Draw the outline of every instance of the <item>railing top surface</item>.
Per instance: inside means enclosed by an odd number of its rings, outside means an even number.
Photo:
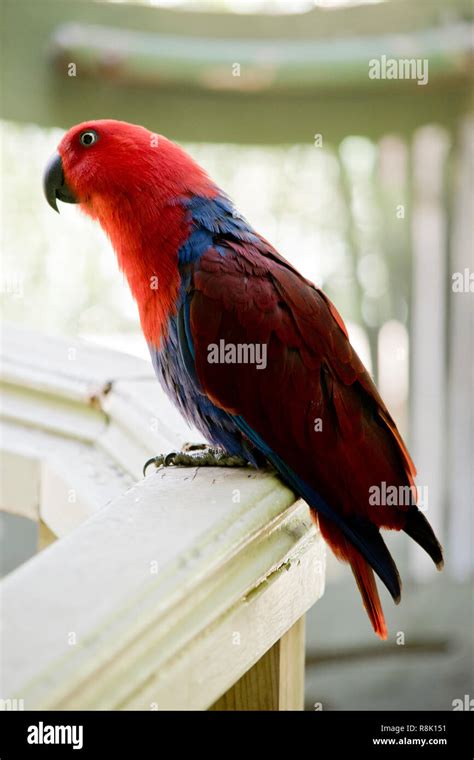
[[[68,504],[52,478],[46,444],[37,452],[38,461],[47,460],[47,467],[40,466],[38,480],[39,517],[61,538],[4,579],[1,588],[4,627],[2,646],[2,698],[24,698],[26,707],[146,708],[158,701],[162,708],[206,708],[236,681],[322,594],[324,581],[324,551],[321,537],[310,520],[307,509],[272,473],[218,468],[168,469],[154,472],[104,507],[104,493],[89,510],[88,494],[81,496],[86,507]],[[22,439],[32,435],[50,439],[58,478],[74,477],[70,446],[82,447],[103,469],[106,457],[141,461],[155,442],[152,436],[140,441],[141,423],[149,416],[152,377],[145,373],[143,381],[129,377],[116,383],[101,367],[105,353],[93,349],[87,359],[87,377],[112,379],[112,386],[93,411],[106,421],[88,440],[75,441],[71,428],[50,430],[41,406],[58,402],[79,411],[90,406],[87,392],[73,399],[64,390],[64,370],[55,392],[56,358],[62,356],[67,343],[23,333],[16,345],[14,329],[6,343],[10,372],[22,363],[15,355],[38,357],[48,383],[35,390],[33,365],[10,391],[18,396],[16,407],[4,423],[16,441],[13,455],[20,457],[13,486],[21,480]],[[28,411],[36,410],[36,423],[25,424],[21,410],[26,403]],[[144,381],[150,393],[146,400],[133,385]],[[77,512],[75,522],[65,523],[66,511]],[[111,353],[107,371],[120,360]],[[82,382],[78,364],[71,372]],[[234,645],[236,630],[242,645]],[[89,363],[98,355],[98,366]],[[6,395],[7,408],[13,396]],[[8,439],[2,443],[8,454]]]

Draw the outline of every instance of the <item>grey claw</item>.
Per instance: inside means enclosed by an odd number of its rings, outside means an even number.
[[[143,476],[146,477],[146,471],[149,466],[153,463],[157,463],[156,462],[157,457],[153,457],[151,458],[145,462],[142,472],[143,472]]]

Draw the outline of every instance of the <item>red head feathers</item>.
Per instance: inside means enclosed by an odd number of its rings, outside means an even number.
[[[141,126],[112,120],[97,120],[82,123],[71,128],[63,138],[58,148],[63,174],[63,188],[54,195],[62,200],[80,203],[83,211],[98,220],[110,239],[117,254],[119,265],[126,275],[133,294],[138,303],[142,325],[148,342],[156,342],[176,301],[179,284],[177,265],[177,253],[189,233],[185,209],[178,201],[195,196],[214,197],[218,190],[200,166],[180,147],[163,136],[153,133]],[[158,278],[160,292],[152,286],[153,278]]]

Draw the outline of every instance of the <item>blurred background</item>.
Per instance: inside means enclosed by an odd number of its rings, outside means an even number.
[[[473,146],[472,3],[458,0],[448,5],[436,0],[356,3],[325,0],[246,0],[119,2],[3,0],[1,131],[2,163],[2,316],[9,322],[46,333],[78,337],[143,358],[149,358],[135,307],[104,233],[74,207],[62,204],[59,218],[53,214],[42,196],[41,177],[46,162],[67,127],[90,118],[116,118],[140,123],[181,143],[227,192],[250,222],[311,280],[323,287],[344,317],[353,341],[405,436],[419,471],[418,483],[428,489],[427,515],[446,546],[447,567],[439,577],[419,549],[397,536],[389,538],[404,579],[404,601],[398,609],[383,595],[392,640],[380,644],[370,632],[350,572],[329,557],[326,594],[308,615],[306,709],[452,709],[453,700],[473,693],[472,488],[472,284]],[[2,516],[4,574],[36,549],[35,527],[18,518]],[[429,82],[420,85],[416,79],[369,79],[369,60],[383,58],[428,60]]]

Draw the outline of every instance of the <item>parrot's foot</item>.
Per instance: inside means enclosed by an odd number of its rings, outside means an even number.
[[[241,457],[228,454],[224,449],[217,447],[212,447],[205,444],[195,444],[185,443],[180,452],[171,452],[165,455],[159,455],[148,460],[143,467],[143,473],[145,477],[148,466],[153,464],[156,468],[173,466],[182,467],[244,467],[248,465],[247,461]]]

